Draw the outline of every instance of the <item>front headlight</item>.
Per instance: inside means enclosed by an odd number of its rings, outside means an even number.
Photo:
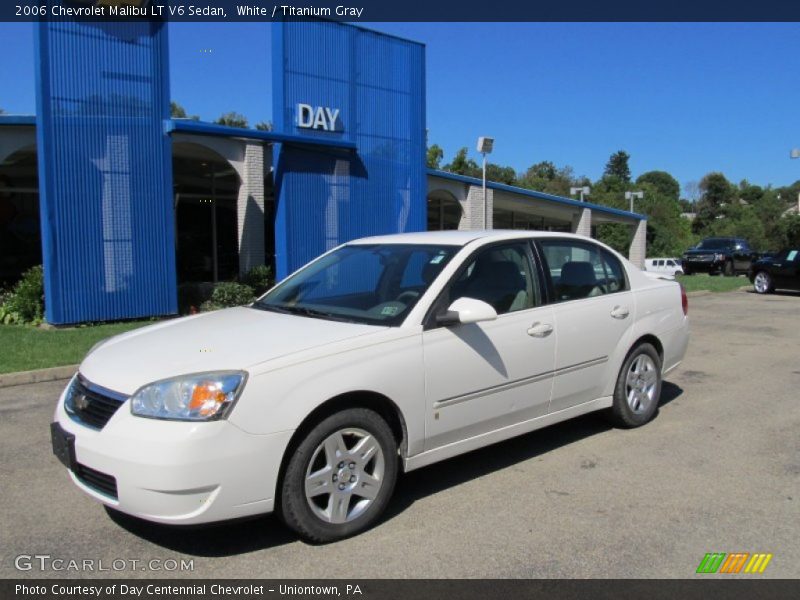
[[[131,411],[133,415],[160,419],[194,421],[203,421],[219,419],[225,416],[242,391],[247,377],[247,373],[240,371],[222,371],[181,376],[148,384],[139,389],[131,398]]]
[[[725,256],[722,254],[719,253],[715,254],[715,260],[717,261],[721,261],[725,260]]]

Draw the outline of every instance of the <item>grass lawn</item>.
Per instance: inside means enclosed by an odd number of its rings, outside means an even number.
[[[6,325],[0,326],[0,373],[23,371],[79,363],[94,344],[108,337],[150,324],[151,320],[106,324],[64,329],[46,330],[28,326],[18,326]]]
[[[713,292],[725,292],[735,290],[741,287],[750,285],[749,279],[745,276],[727,277],[719,275],[713,277],[706,274],[694,274],[687,276],[679,276],[676,278],[684,287],[687,292],[706,290]]]

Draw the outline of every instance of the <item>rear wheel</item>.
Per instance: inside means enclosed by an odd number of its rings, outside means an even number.
[[[300,443],[287,465],[282,487],[280,513],[287,525],[306,539],[313,542],[330,542],[359,533],[374,523],[384,510],[393,492],[398,470],[397,443],[389,426],[378,414],[368,409],[356,408],[345,410],[328,417],[315,426]]]
[[[759,271],[754,278],[754,288],[757,293],[762,294],[770,293],[774,291],[774,284],[771,277],[767,271]]]
[[[610,412],[613,422],[618,426],[628,428],[640,427],[653,418],[657,410],[661,389],[661,359],[655,348],[650,343],[643,343],[633,349],[625,360],[619,373],[613,399],[613,404]]]

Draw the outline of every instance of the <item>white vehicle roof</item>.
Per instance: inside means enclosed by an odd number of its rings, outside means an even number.
[[[362,238],[349,242],[349,244],[434,244],[462,246],[476,240],[494,239],[499,240],[526,238],[563,238],[588,239],[594,239],[570,233],[536,231],[532,230],[494,230],[460,231],[452,230],[450,231],[430,231],[387,235]]]

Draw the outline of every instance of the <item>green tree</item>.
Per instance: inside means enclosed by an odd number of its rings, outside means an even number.
[[[615,176],[625,183],[629,183],[631,180],[631,174],[628,162],[629,162],[630,155],[623,150],[620,150],[611,155],[605,167],[604,176]]]
[[[786,208],[797,205],[800,200],[800,179],[789,186],[780,187],[775,190]]]
[[[650,185],[655,193],[662,197],[669,198],[676,201],[679,200],[680,190],[680,184],[672,175],[664,171],[649,171],[640,175],[636,180],[637,186]]]
[[[749,206],[763,226],[764,238],[763,246],[756,247],[760,250],[779,250],[783,245],[783,231],[781,223],[785,210],[785,206],[776,190],[768,188],[762,190],[761,196],[756,197],[750,196]]]
[[[249,127],[247,118],[239,113],[232,111],[223,114],[214,122],[217,124],[231,127],[242,128],[247,128]]]
[[[433,144],[427,148],[426,158],[426,162],[427,168],[434,169],[440,169],[440,165],[444,155],[443,149],[439,146],[437,144]]]
[[[255,125],[255,129],[259,131],[265,131],[269,132],[274,130],[272,121],[260,121]]]
[[[559,169],[551,161],[543,161],[530,166],[517,180],[517,185],[521,187],[555,195],[568,196],[571,187],[576,186],[589,185],[589,181],[584,177],[579,178],[575,176],[572,168],[568,166]]]
[[[517,181],[516,171],[511,167],[502,167],[499,165],[492,163],[487,163],[487,180],[502,183],[509,185],[516,185]]]
[[[482,170],[473,159],[469,158],[467,154],[468,150],[467,147],[462,147],[456,154],[451,163],[444,166],[442,170],[457,174],[474,177],[482,177]]]
[[[724,216],[723,209],[736,199],[736,190],[722,173],[712,172],[704,176],[699,183],[699,189],[702,195],[696,205],[697,215],[692,225],[694,232],[699,233],[708,228],[719,218]]]
[[[171,118],[179,118],[195,120],[199,120],[199,116],[195,115],[189,116],[186,111],[184,107],[175,101],[171,101],[170,106]]]
[[[780,227],[781,231],[780,246],[794,248],[800,248],[800,214],[794,214],[792,215],[788,215],[781,220]]]

